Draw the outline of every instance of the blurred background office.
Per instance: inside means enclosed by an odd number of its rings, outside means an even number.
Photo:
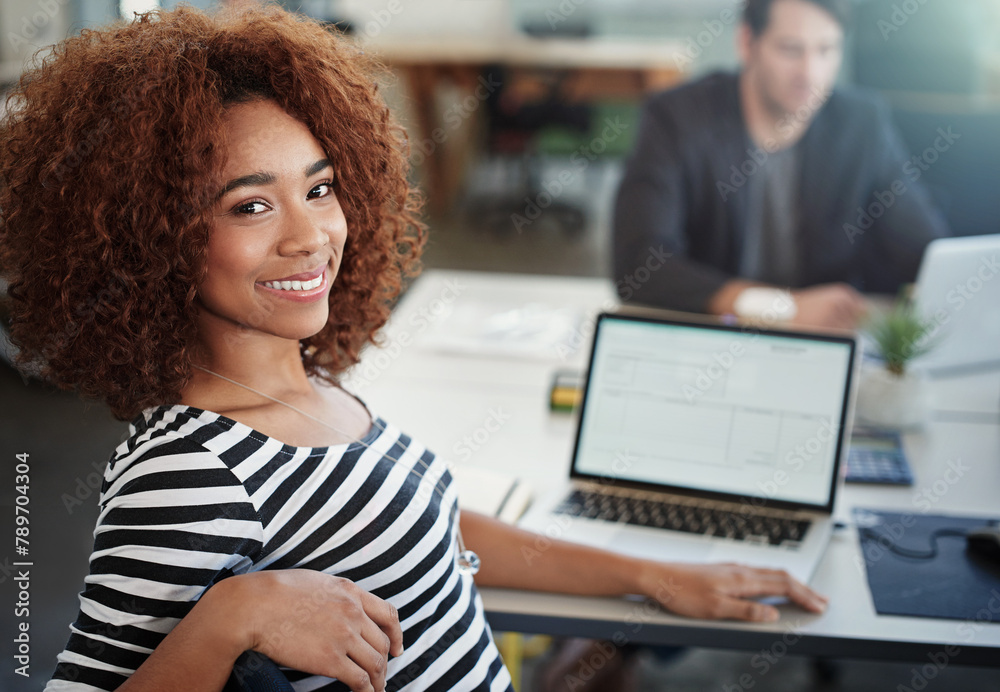
[[[637,103],[646,94],[737,63],[734,36],[739,24],[740,0],[286,0],[281,4],[329,21],[371,45],[398,76],[385,85],[390,103],[411,134],[415,174],[428,195],[428,215],[433,231],[427,259],[430,266],[589,275],[608,274],[610,205],[625,156],[635,136]],[[951,128],[961,138],[930,165],[922,177],[957,236],[999,231],[1000,203],[990,189],[1000,164],[1000,3],[996,0],[859,0],[840,80],[880,90],[888,99],[907,145],[917,155],[933,144],[937,128]],[[34,51],[82,28],[156,7],[177,5],[175,0],[5,0],[0,9],[0,80],[13,81]],[[193,0],[190,4],[210,8],[216,0]]]
[[[743,3],[739,0],[287,0],[281,4],[326,20],[365,43],[394,70],[383,86],[390,104],[411,135],[413,175],[426,192],[430,239],[426,259],[427,267],[610,277],[610,224],[612,199],[636,131],[638,106],[645,95],[718,69],[736,69],[735,36]],[[880,90],[891,105],[896,122],[914,156],[931,148],[940,127],[960,136],[949,150],[924,157],[923,179],[957,235],[1000,233],[1000,195],[992,189],[1000,177],[1000,0],[859,0],[840,81]],[[93,476],[125,429],[103,410],[34,383],[27,388],[14,372],[0,363],[0,440],[4,459],[12,458],[18,438],[46,439],[37,427],[54,415],[77,426],[72,445],[53,439],[31,454],[46,465],[46,474],[36,474],[40,508],[35,528],[40,559],[48,561],[37,587],[34,651],[39,681],[44,678],[65,642],[86,567],[97,508]],[[175,0],[4,0],[0,5],[0,82],[6,89],[38,50],[80,30],[162,6],[174,7]],[[650,663],[641,689],[721,689],[749,667],[748,653],[691,651],[664,676]],[[830,689],[896,689],[909,667],[903,664],[853,663],[842,667]],[[757,689],[805,689],[816,682],[811,661],[788,660],[761,682]],[[988,672],[948,669],[935,681],[936,689],[996,689]],[[0,689],[23,689],[5,665]],[[0,506],[13,505],[11,483],[0,484]],[[214,0],[189,0],[188,4],[211,8]]]

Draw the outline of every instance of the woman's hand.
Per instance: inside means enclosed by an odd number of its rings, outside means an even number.
[[[152,689],[162,692],[214,692],[223,689],[238,656],[247,649],[259,651],[276,662],[308,673],[338,678],[356,692],[376,692],[384,689],[388,655],[402,655],[403,639],[395,607],[347,580],[313,570],[296,569],[255,572],[226,578],[210,588],[137,670],[117,689],[121,692],[139,692]]]
[[[748,599],[770,596],[782,596],[809,611],[819,613],[825,610],[828,600],[781,570],[763,569],[730,563],[701,565],[645,563],[646,567],[639,576],[641,593],[655,599],[667,609],[677,614],[690,617],[714,619],[733,619],[764,622],[777,620],[780,614],[775,607]]]
[[[467,543],[479,552],[483,566],[475,581],[481,585],[586,595],[613,595],[636,594],[654,599],[672,612],[689,617],[765,621],[778,619],[777,608],[748,599],[765,596],[783,596],[809,611],[822,613],[828,600],[782,571],[749,567],[735,564],[694,564],[647,561],[583,545],[545,538],[472,512],[462,512],[462,527]],[[540,540],[546,541],[544,550],[539,548]]]
[[[384,689],[388,657],[402,655],[403,638],[396,608],[389,603],[365,591],[350,581],[317,571],[294,569],[257,572],[226,580],[217,586],[236,581],[231,597],[245,613],[249,626],[247,647],[263,653],[277,663],[305,672],[336,678],[356,692],[380,691]]]

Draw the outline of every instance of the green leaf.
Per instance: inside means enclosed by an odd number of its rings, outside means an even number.
[[[910,303],[898,303],[890,312],[874,315],[862,329],[876,344],[889,372],[901,375],[905,372],[906,366],[910,361],[930,351],[937,345],[940,335],[935,333],[937,325],[933,321],[924,319],[918,315]]]

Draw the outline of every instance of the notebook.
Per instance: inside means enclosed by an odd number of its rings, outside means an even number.
[[[530,487],[519,478],[489,469],[460,464],[449,465],[449,470],[458,486],[458,498],[460,509],[476,512],[499,519],[509,524],[515,524],[530,503],[532,495]]]
[[[543,534],[651,559],[697,562],[732,561],[787,570],[802,581],[809,580],[828,543],[840,468],[847,453],[856,377],[856,345],[853,337],[774,331],[656,317],[604,313],[597,320],[568,480],[528,508],[520,526]]]

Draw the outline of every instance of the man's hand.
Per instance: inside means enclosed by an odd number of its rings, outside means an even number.
[[[795,317],[790,320],[790,324],[805,326],[834,328],[852,330],[856,328],[867,311],[865,298],[852,287],[846,284],[838,283],[821,285],[794,291],[792,295],[796,303],[797,311]]]
[[[254,609],[251,618],[250,648],[265,654],[277,663],[305,672],[336,678],[356,692],[376,692],[384,690],[389,655],[398,656],[403,653],[403,637],[396,609],[389,603],[367,592],[348,580],[312,570],[295,569],[258,572],[242,576],[244,593],[250,599],[241,607]]]
[[[732,563],[701,565],[675,563],[658,565],[646,563],[651,567],[643,577],[645,583],[643,593],[653,598],[670,611],[689,617],[715,619],[732,619],[764,622],[777,620],[780,614],[776,608],[749,599],[766,596],[782,596],[811,612],[824,612],[828,600],[793,578],[784,571],[749,567]]]

